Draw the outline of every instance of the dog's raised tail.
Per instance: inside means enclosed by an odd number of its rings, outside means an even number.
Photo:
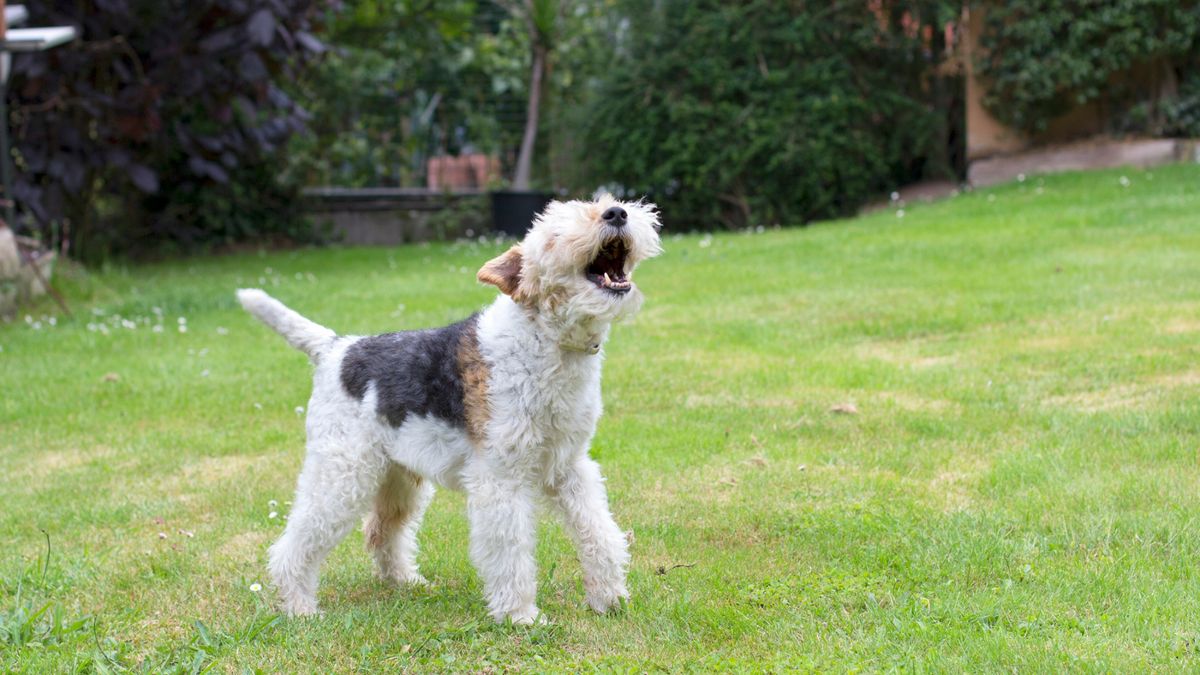
[[[237,297],[243,307],[265,324],[283,336],[291,346],[307,354],[315,364],[337,336],[334,332],[304,317],[289,308],[260,289],[238,289]]]

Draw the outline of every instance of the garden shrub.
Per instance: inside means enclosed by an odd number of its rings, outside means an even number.
[[[1052,119],[1079,105],[1095,101],[1102,103],[1120,131],[1170,135],[1200,135],[1200,58],[1200,0],[1007,0],[976,3],[975,10],[986,13],[976,70],[989,86],[984,105],[1001,121],[1027,132],[1043,131]]]
[[[610,41],[611,63],[597,87],[584,124],[582,160],[593,182],[617,184],[632,193],[647,194],[662,206],[667,226],[690,228],[796,223],[850,213],[868,199],[904,183],[929,176],[952,176],[946,141],[949,111],[935,107],[942,84],[933,72],[945,54],[943,26],[958,15],[954,3],[863,1],[820,3],[757,0],[735,3],[713,0],[624,1],[617,4],[628,19]]]
[[[289,136],[303,126],[306,111],[279,87],[325,47],[313,34],[324,4],[308,0],[276,0],[268,4],[239,0],[107,0],[90,3],[58,0],[29,4],[31,25],[76,25],[82,37],[74,43],[45,53],[17,55],[13,62],[11,125],[15,136],[16,201],[45,237],[71,244],[73,255],[92,260],[114,252],[137,253],[172,245],[187,249],[208,242],[223,242],[271,232],[298,232],[295,189],[275,180],[281,165],[280,150]]]
[[[436,2],[396,2],[392,0],[343,0],[340,11],[328,21],[324,37],[331,47],[326,57],[290,87],[312,113],[308,133],[294,137],[290,143],[289,174],[309,185],[333,185],[346,187],[413,186],[425,184],[425,162],[430,156],[466,152],[498,153],[500,146],[517,144],[525,104],[520,95],[511,93],[507,82],[493,76],[498,69],[492,45],[508,11],[486,0],[440,0]]]

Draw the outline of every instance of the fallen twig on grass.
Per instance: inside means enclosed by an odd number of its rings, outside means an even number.
[[[662,566],[658,566],[655,571],[657,575],[664,575],[673,570],[679,568],[690,568],[694,567],[699,563],[689,563],[687,564],[676,564],[669,567]]]

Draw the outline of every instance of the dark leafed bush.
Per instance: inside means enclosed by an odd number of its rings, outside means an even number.
[[[173,244],[185,248],[202,243],[230,241],[266,231],[297,231],[294,194],[275,180],[279,150],[290,135],[302,127],[306,113],[278,86],[324,48],[312,32],[322,4],[311,0],[187,0],[98,0],[94,3],[57,0],[30,4],[31,25],[75,24],[82,39],[47,53],[16,56],[11,84],[17,182],[14,192],[19,206],[46,235],[67,241],[84,259],[120,252],[140,252]]]
[[[978,74],[990,83],[985,104],[998,119],[1030,133],[1043,130],[1052,119],[1079,105],[1099,101],[1129,131],[1158,134],[1200,134],[1200,3],[1195,0],[1009,0],[979,2],[973,10],[985,12],[985,27],[979,41],[981,53],[976,62]]]
[[[633,192],[647,193],[663,207],[667,224],[676,227],[744,226],[763,223],[791,224],[848,213],[873,195],[927,175],[947,175],[947,111],[934,109],[941,85],[933,72],[945,52],[943,25],[956,17],[954,3],[869,1],[815,2],[668,0],[652,3],[630,0],[619,5],[628,18],[610,42],[614,60],[599,86],[586,123],[584,160],[594,181],[619,183]]]

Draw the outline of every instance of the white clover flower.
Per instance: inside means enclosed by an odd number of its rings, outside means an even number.
[[[228,330],[227,328],[218,326],[216,329],[216,333],[223,336],[228,334]]]
[[[703,248],[707,248],[711,246],[713,242],[713,238],[711,234],[706,234],[698,243],[699,247]]]
[[[1026,175],[1023,173],[1019,173],[1017,177],[1018,182],[1024,183],[1026,179]]]
[[[161,324],[157,324],[152,327],[152,331],[156,333],[162,333],[163,331],[163,327]]]
[[[294,412],[298,415],[304,414],[304,410],[305,410],[303,406],[296,406],[294,410]]]
[[[182,324],[178,326],[178,332],[181,333],[186,333],[188,329],[186,325]]]
[[[278,504],[277,500],[273,499],[272,499],[268,501],[268,505],[270,508],[274,508],[278,506]]]
[[[1122,175],[1119,179],[1119,183],[1121,187],[1126,188],[1130,187],[1131,183],[1130,179],[1126,176]]]
[[[905,217],[905,213],[904,209],[898,209],[896,212],[896,217],[899,218],[903,218]]]
[[[260,583],[256,582],[249,585],[249,590],[253,593],[257,593],[261,591],[262,587]]]
[[[200,376],[203,377],[207,377],[211,374],[209,369],[206,369],[201,372]]]
[[[268,515],[268,519],[276,519],[278,516],[278,512],[276,511],[270,511]]]
[[[254,408],[258,410],[262,410],[263,408],[262,404],[257,402],[256,401],[253,405]]]
[[[899,201],[900,197],[899,193],[895,191],[893,191],[890,195],[890,200],[894,202]]]

